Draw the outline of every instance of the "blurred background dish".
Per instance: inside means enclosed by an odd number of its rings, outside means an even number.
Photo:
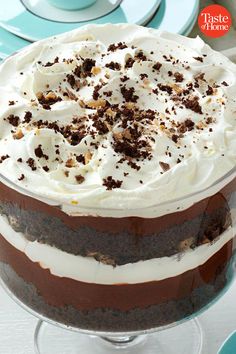
[[[144,2],[138,2],[135,0],[101,0],[97,1],[92,5],[81,10],[73,11],[68,11],[60,9],[52,5],[46,0],[13,0],[5,4],[4,8],[0,8],[0,56],[2,59],[25,46],[31,42],[74,29],[87,24],[94,23],[122,23],[120,22],[134,23],[154,28],[158,28],[183,35],[188,35],[195,24],[198,15],[199,5],[199,0],[181,0],[181,2],[174,0],[147,0]]]

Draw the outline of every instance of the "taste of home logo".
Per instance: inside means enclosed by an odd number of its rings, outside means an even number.
[[[203,9],[199,15],[198,20],[199,27],[202,33],[203,33],[207,36],[213,37],[215,38],[220,37],[224,35],[229,31],[231,24],[231,16],[229,12],[225,7],[218,5],[210,5]]]

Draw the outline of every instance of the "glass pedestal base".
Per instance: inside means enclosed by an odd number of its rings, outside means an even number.
[[[124,354],[177,354],[184,354],[188,353],[195,354],[200,354],[202,347],[202,339],[203,339],[201,327],[198,320],[194,319],[177,326],[161,331],[146,335],[142,335],[129,337],[103,337],[91,336],[68,330],[49,324],[40,320],[36,328],[35,335],[35,354],[56,354],[60,353],[67,354],[111,354],[115,353]]]

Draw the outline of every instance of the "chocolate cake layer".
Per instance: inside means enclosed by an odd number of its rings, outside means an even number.
[[[23,302],[44,315],[63,323],[84,328],[106,330],[132,330],[162,325],[176,321],[192,314],[213,299],[226,284],[226,267],[231,258],[233,250],[233,243],[231,239],[220,251],[213,256],[204,264],[195,269],[186,272],[178,276],[160,281],[137,284],[102,285],[83,283],[70,279],[53,276],[48,270],[42,268],[36,263],[31,262],[23,253],[17,250],[1,237],[0,242],[0,250],[1,274],[6,284]]]
[[[6,284],[18,299],[38,313],[50,319],[63,324],[86,330],[115,332],[132,331],[137,331],[164,326],[184,319],[189,316],[193,315],[198,311],[215,299],[219,295],[226,284],[225,271],[217,275],[213,282],[196,289],[188,296],[184,298],[166,302],[156,305],[152,305],[145,308],[134,308],[128,311],[122,311],[110,308],[98,308],[91,310],[80,310],[70,305],[57,307],[49,304],[40,294],[37,289],[32,283],[28,283],[21,278],[10,266],[0,262],[0,274]]]
[[[115,265],[119,265],[176,254],[189,248],[194,248],[203,243],[211,241],[223,232],[232,223],[229,210],[236,186],[236,179],[218,193],[195,204],[186,210],[155,218],[149,218],[131,217],[119,218],[84,216],[73,217],[66,214],[57,207],[49,205],[37,200],[19,193],[0,183],[0,213],[8,217],[9,222],[15,231],[22,232],[28,240],[32,241],[36,240],[50,245],[72,254],[86,256],[91,256],[102,262]]]

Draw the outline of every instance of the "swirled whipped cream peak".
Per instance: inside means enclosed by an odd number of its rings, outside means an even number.
[[[0,174],[29,193],[33,192],[40,198],[48,198],[63,206],[68,212],[75,213],[83,206],[96,209],[97,214],[104,215],[112,208],[118,209],[125,215],[152,216],[152,207],[145,213],[142,208],[151,207],[207,188],[233,168],[236,164],[236,66],[220,53],[214,51],[199,38],[193,39],[174,34],[127,24],[113,25],[89,26],[35,43],[5,61],[0,69]]]

